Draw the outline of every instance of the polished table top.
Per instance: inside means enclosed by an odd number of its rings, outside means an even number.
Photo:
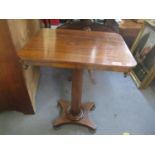
[[[130,51],[125,43],[123,39],[120,35],[115,33],[101,32],[84,31],[76,30],[66,30],[60,29],[56,30],[48,29],[41,29],[25,46],[19,53],[19,56],[25,63],[33,65],[45,65],[58,67],[71,68],[78,68],[99,69],[115,71],[128,72],[135,66],[136,66],[136,62]]]

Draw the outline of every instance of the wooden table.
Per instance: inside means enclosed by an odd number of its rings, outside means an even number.
[[[92,129],[96,129],[96,125],[89,117],[89,111],[93,108],[95,104],[91,102],[81,104],[82,88],[82,77],[84,69],[92,69],[113,71],[124,72],[130,72],[133,67],[136,66],[136,62],[132,55],[121,36],[115,33],[99,32],[90,32],[75,30],[59,30],[43,29],[38,33],[37,33],[19,53],[19,56],[23,63],[27,65],[44,66],[48,66],[72,69],[72,93],[71,104],[66,101],[62,100],[62,99],[58,101],[58,105],[62,108],[62,111],[60,117],[54,121],[53,125],[57,126],[70,123],[78,124],[86,126]]]

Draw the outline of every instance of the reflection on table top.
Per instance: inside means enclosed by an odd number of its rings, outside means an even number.
[[[76,30],[63,30],[41,29],[25,46],[19,53],[20,59],[29,64],[36,65],[44,65],[68,68],[89,68],[110,70],[117,71],[127,72],[131,70],[136,64],[136,62],[127,46],[126,45],[123,39],[120,35],[115,33],[101,32],[84,31]]]

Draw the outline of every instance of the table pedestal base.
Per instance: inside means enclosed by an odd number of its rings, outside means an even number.
[[[94,130],[96,129],[96,125],[89,119],[89,114],[90,110],[92,110],[94,108],[95,104],[91,102],[90,102],[83,104],[80,105],[80,113],[77,115],[72,115],[71,111],[70,110],[70,104],[68,102],[61,100],[58,102],[58,106],[60,106],[62,111],[61,112],[61,116],[60,114],[59,118],[54,121],[53,126],[56,127],[66,124],[77,124],[85,126]]]

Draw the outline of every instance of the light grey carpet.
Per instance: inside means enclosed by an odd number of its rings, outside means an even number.
[[[83,91],[83,101],[94,101],[96,104],[96,110],[91,112],[91,118],[96,122],[97,126],[97,131],[94,133],[91,132],[85,127],[74,125],[63,125],[60,129],[56,130],[52,128],[52,122],[58,115],[59,111],[57,107],[57,100],[61,98],[68,100],[70,100],[70,91],[71,83],[67,79],[71,72],[69,70],[46,68],[42,68],[40,82],[38,92],[36,97],[36,101],[37,111],[35,115],[25,115],[21,113],[17,112],[6,112],[0,113],[0,134],[52,134],[73,134],[77,135],[86,134],[122,134],[125,132],[132,134],[155,134],[155,94],[154,90],[150,87],[142,91],[137,88],[134,83],[130,77],[124,78],[122,73],[108,72],[104,71],[95,71],[93,75],[96,81],[96,84],[92,84],[87,71],[84,72]]]

